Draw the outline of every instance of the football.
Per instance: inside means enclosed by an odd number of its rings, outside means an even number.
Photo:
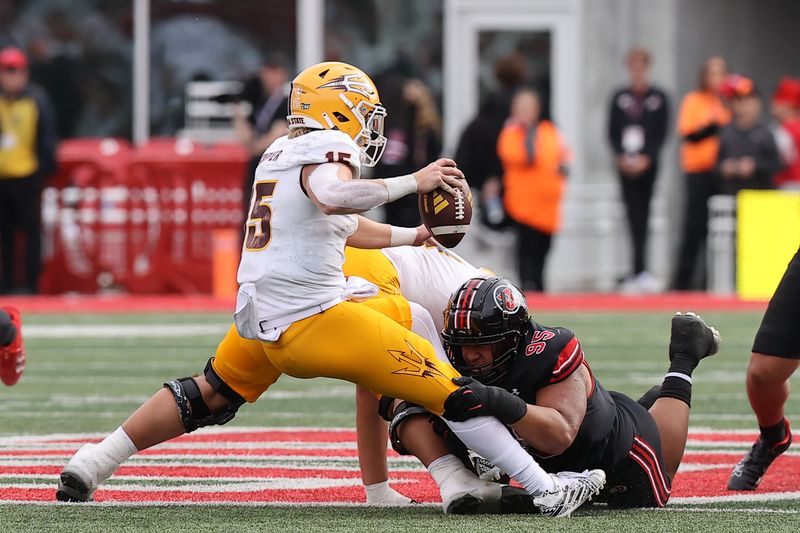
[[[440,188],[427,193],[419,194],[419,208],[421,217],[425,226],[431,233],[437,242],[448,248],[454,248],[463,238],[471,221],[472,213],[472,193],[466,195],[458,189],[455,197]]]

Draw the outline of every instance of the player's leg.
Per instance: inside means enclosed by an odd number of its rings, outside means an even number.
[[[673,479],[680,464],[684,452],[688,431],[692,384],[692,372],[702,359],[716,353],[719,348],[719,334],[715,329],[706,325],[702,318],[692,313],[682,314],[678,313],[672,319],[670,344],[669,348],[670,366],[662,384],[658,397],[649,411],[658,427],[663,455],[669,477]]]
[[[393,446],[398,453],[414,455],[426,466],[439,487],[444,511],[449,514],[468,514],[494,512],[506,508],[512,508],[520,512],[529,511],[531,506],[530,497],[520,505],[520,495],[509,488],[505,490],[496,484],[484,482],[464,466],[460,460],[451,454],[447,447],[432,430],[428,422],[429,414],[419,407],[420,413],[401,418],[393,424]],[[400,295],[382,292],[380,296],[362,303],[380,312],[429,341],[440,361],[447,362],[433,319],[425,308],[414,302],[410,302]],[[363,480],[366,485],[369,474],[383,472],[383,480],[388,479],[385,454],[387,434],[385,430],[378,436],[368,425],[371,419],[367,418],[362,426],[358,424],[362,420],[359,415],[360,403],[367,404],[370,398],[358,392],[364,388],[357,386],[357,414],[358,446]],[[388,422],[393,420],[394,406],[385,403],[389,399],[384,396],[384,417]],[[364,277],[373,282],[374,272],[363,272]]]
[[[22,334],[21,317],[19,310],[11,306],[0,307],[0,379],[6,385],[10,386],[16,384],[25,369],[25,352]]]
[[[791,359],[757,353],[753,352],[748,366],[746,378],[746,385],[749,401],[762,432],[769,428],[776,427],[782,428],[785,426],[784,405],[790,393],[789,379],[800,365],[800,359]]]
[[[364,485],[367,503],[377,505],[404,505],[412,503],[411,499],[398,492],[389,486],[388,466],[386,457],[388,438],[388,423],[379,416],[378,409],[378,400],[373,393],[364,387],[356,385],[356,422],[358,457],[362,480]]]
[[[608,446],[627,446],[614,452],[618,457],[627,450],[626,457],[615,465],[608,473],[608,490],[601,492],[599,499],[614,508],[663,507],[668,501],[671,490],[671,479],[667,472],[665,456],[662,446],[661,428],[654,417],[640,404],[624,394],[613,391],[608,391],[614,401],[617,414],[617,426],[624,429],[612,436]],[[627,435],[631,428],[633,432],[633,441],[629,446],[627,438],[621,440],[617,435]]]
[[[458,388],[451,380],[459,375],[451,366],[437,360],[431,344],[379,313],[363,305],[344,302],[322,313],[295,323],[274,343],[263,343],[264,351],[276,367],[287,374],[302,378],[324,376],[351,381],[383,395],[405,399],[435,414],[442,414],[445,399]],[[588,499],[604,482],[605,476],[600,470],[570,477],[564,476],[555,478],[546,473],[519,445],[498,420],[488,417],[480,417],[464,422],[447,422],[451,429],[468,447],[495,464],[523,485],[532,495],[543,498],[541,508],[552,515],[564,516]]]
[[[246,401],[254,401],[281,375],[263,356],[260,342],[241,338],[232,326],[218,348],[214,359],[208,363],[203,375],[176,379],[166,384],[129,417],[120,427],[98,444],[86,444],[72,457],[62,472],[56,497],[63,501],[89,501],[99,485],[107,479],[134,453],[207,425],[222,425],[231,420],[240,406]]]
[[[751,359],[747,370],[746,385],[749,401],[758,421],[760,432],[759,437],[748,452],[734,468],[728,482],[728,488],[732,490],[754,490],[771,463],[791,445],[792,437],[788,421],[784,416],[784,406],[789,394],[789,378],[800,365],[800,298],[800,249],[791,260],[768,306],[754,340]]]
[[[386,454],[388,438],[388,423],[378,415],[378,398],[364,386],[356,385],[356,418],[357,444],[360,468],[368,504],[385,505],[404,505],[413,501],[390,487]],[[407,328],[412,327],[408,302],[399,294],[399,283],[396,270],[387,257],[378,250],[359,249],[347,247],[345,254],[346,259],[343,269],[347,276],[359,276],[377,285],[380,290],[379,296],[365,301],[361,304],[369,307],[385,315]]]

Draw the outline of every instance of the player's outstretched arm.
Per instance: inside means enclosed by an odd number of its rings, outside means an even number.
[[[413,228],[399,227],[377,222],[359,215],[357,230],[347,239],[347,245],[357,248],[368,249],[374,249],[406,245],[420,246],[432,236],[424,225]]]
[[[373,180],[353,179],[352,168],[342,163],[327,163],[305,166],[302,172],[302,183],[309,197],[324,214],[349,214],[362,212],[395,200],[415,192],[428,192],[440,187],[452,194],[456,187],[468,193],[468,187],[463,174],[455,165],[454,161],[442,158],[411,175]]]

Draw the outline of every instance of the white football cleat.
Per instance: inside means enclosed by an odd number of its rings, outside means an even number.
[[[108,479],[118,468],[119,464],[109,457],[95,444],[85,444],[74,454],[61,473],[55,498],[60,501],[71,502],[85,502],[90,501],[99,484]]]
[[[551,476],[556,486],[554,490],[546,492],[533,498],[533,502],[538,508],[542,515],[553,517],[567,517],[575,510],[598,493],[605,484],[606,476],[604,470],[587,470],[579,473],[575,472],[560,472]]]
[[[481,480],[472,472],[463,467],[452,473],[439,487],[445,514],[475,514],[481,512],[479,508],[489,505],[498,504],[502,495],[502,486],[498,484]]]

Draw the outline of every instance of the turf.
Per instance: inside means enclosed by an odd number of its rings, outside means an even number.
[[[140,507],[12,505],[0,506],[0,531],[261,531],[501,531],[539,529],[554,531],[793,531],[800,530],[798,501],[728,504],[684,510],[611,512],[589,511],[564,522],[531,517],[444,517],[437,508],[390,510],[361,507],[260,507],[164,506]],[[13,388],[0,388],[0,435],[111,431],[166,380],[201,371],[220,339],[231,316],[221,314],[143,314],[137,315],[34,315],[26,317],[26,324],[46,329],[48,325],[136,324],[141,325],[206,324],[209,333],[191,337],[151,337],[144,335],[121,337],[52,338],[36,334],[26,340],[30,363],[22,380]],[[544,324],[568,326],[576,332],[594,372],[606,387],[636,397],[661,379],[667,367],[667,347],[670,313],[541,313],[536,318]],[[719,328],[724,340],[720,354],[704,362],[695,373],[692,425],[722,429],[755,428],[742,383],[752,341],[760,319],[760,312],[710,313],[704,317]],[[353,386],[332,380],[300,380],[284,377],[260,401],[241,410],[230,426],[305,426],[352,427],[354,423]],[[800,413],[800,395],[794,394],[787,407],[788,413]]]

